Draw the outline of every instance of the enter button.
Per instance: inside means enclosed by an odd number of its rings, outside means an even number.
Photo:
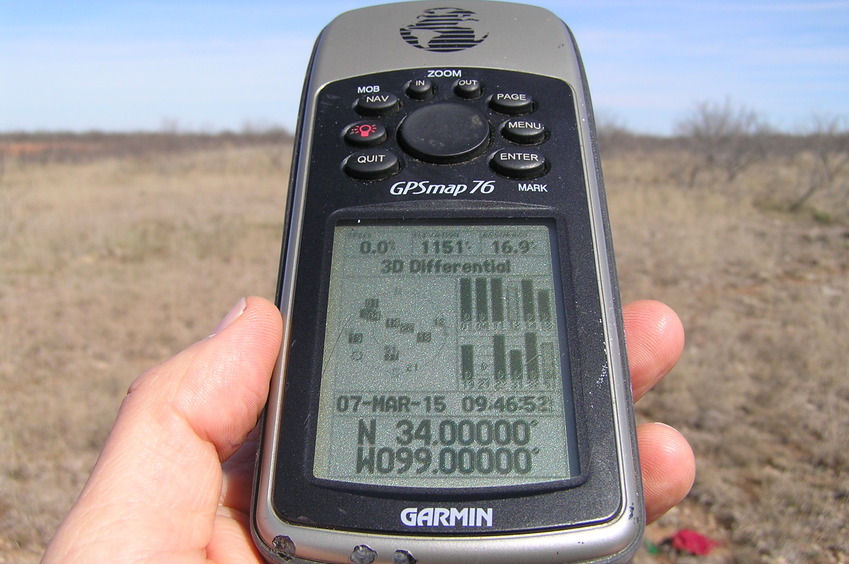
[[[541,154],[535,151],[529,151],[499,150],[494,154],[490,160],[490,165],[493,170],[498,173],[509,177],[523,179],[540,176],[546,172],[547,166],[547,161]]]

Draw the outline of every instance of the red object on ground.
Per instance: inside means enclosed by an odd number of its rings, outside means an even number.
[[[717,547],[720,543],[701,534],[693,530],[683,529],[674,534],[671,540],[673,548],[680,551],[684,551],[694,555],[705,556],[709,554],[713,549]]]

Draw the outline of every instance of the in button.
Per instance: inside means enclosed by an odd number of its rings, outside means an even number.
[[[409,97],[418,100],[423,100],[431,98],[434,93],[434,84],[428,79],[415,79],[408,82],[405,89],[406,92]]]

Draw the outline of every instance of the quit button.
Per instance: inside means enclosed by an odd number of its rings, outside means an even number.
[[[386,178],[396,173],[400,170],[400,161],[396,155],[390,151],[379,149],[373,149],[356,152],[350,155],[344,162],[343,168],[346,174],[352,177],[363,180],[377,180]]]

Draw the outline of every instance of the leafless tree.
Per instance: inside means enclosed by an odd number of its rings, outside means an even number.
[[[737,176],[754,163],[764,158],[766,153],[766,144],[771,128],[760,114],[747,107],[734,105],[729,98],[722,103],[704,101],[697,103],[691,113],[675,125],[675,133],[684,140],[688,147],[694,154],[695,159],[688,170],[687,179],[689,186],[695,185],[698,175],[702,172],[718,169],[723,172],[725,182],[732,182]]]
[[[633,145],[634,133],[629,130],[624,121],[616,114],[609,112],[597,113],[595,115],[595,123],[599,147],[603,155],[608,157],[612,155],[616,152]]]
[[[849,196],[849,179],[846,174],[849,169],[849,129],[846,117],[826,114],[815,114],[801,133],[805,141],[805,149],[797,158],[797,168],[799,172],[797,182],[798,197],[790,206],[790,211],[799,211],[815,194],[828,194],[835,201],[845,202]]]

